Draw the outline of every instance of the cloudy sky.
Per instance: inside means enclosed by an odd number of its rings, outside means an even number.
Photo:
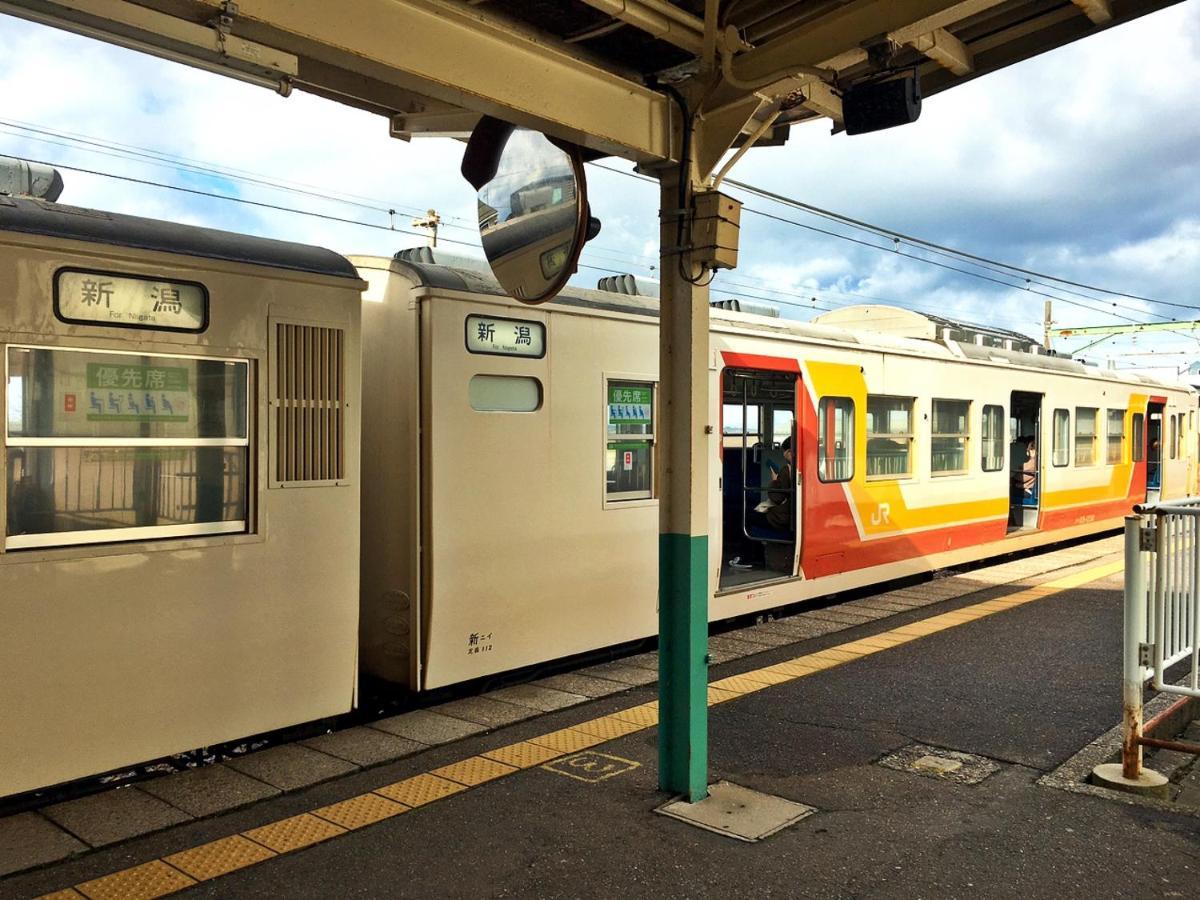
[[[1107,311],[1141,321],[1200,318],[1200,118],[1195,94],[1200,78],[1200,0],[1190,1],[929,99],[914,125],[866,136],[830,136],[827,121],[794,128],[788,145],[749,152],[730,177],[885,227],[1047,274],[1192,309],[1033,283],[1012,288],[915,259],[949,260],[887,241],[757,197],[745,197],[739,269],[716,280],[716,294],[775,299],[788,315],[805,318],[811,308],[881,300],[1041,335],[1044,293],[1055,294],[1054,319],[1065,325],[1118,323]],[[0,153],[108,174],[64,170],[63,202],[325,245],[344,253],[387,253],[422,241],[394,231],[432,207],[444,217],[443,239],[476,245],[473,196],[457,172],[462,145],[442,140],[395,141],[381,118],[298,93],[286,99],[252,86],[0,15]],[[654,276],[658,187],[629,175],[629,164],[611,159],[589,171],[593,212],[603,220],[603,233],[586,249],[578,283],[615,271]],[[1086,355],[1128,366],[1179,367],[1200,356],[1200,341],[1168,333],[1109,341]],[[353,220],[351,224],[116,179],[111,174]],[[881,246],[876,250],[799,226],[824,228]]]

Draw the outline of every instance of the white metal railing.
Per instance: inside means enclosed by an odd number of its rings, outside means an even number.
[[[1124,646],[1124,675],[1123,679],[1125,738],[1123,752],[1124,777],[1136,780],[1141,773],[1142,747],[1172,745],[1177,749],[1192,749],[1181,744],[1144,737],[1142,720],[1143,692],[1148,680],[1153,691],[1200,698],[1200,497],[1191,497],[1166,503],[1139,506],[1125,521]],[[1167,683],[1165,673],[1168,668],[1190,658],[1190,673],[1178,684]]]

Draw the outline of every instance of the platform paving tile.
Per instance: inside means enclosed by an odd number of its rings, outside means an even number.
[[[656,682],[658,678],[658,672],[640,667],[628,665],[621,661],[613,661],[583,669],[581,673],[624,683],[633,686],[640,686]]]
[[[427,745],[437,745],[459,740],[487,730],[486,726],[445,715],[433,710],[416,710],[400,715],[370,723],[368,727]]]
[[[879,617],[870,615],[865,612],[846,610],[838,608],[825,608],[823,609],[807,611],[800,615],[805,618],[829,621],[848,626],[863,624],[873,621]]]
[[[358,770],[359,765],[298,744],[284,744],[226,761],[224,765],[285,791],[297,790]]]
[[[536,680],[534,684],[566,692],[580,694],[594,699],[622,692],[630,689],[630,685],[608,679],[589,676],[576,673],[562,673]]]
[[[0,877],[37,866],[57,861],[87,849],[86,845],[50,821],[34,812],[25,812],[0,819]]]
[[[533,717],[538,711],[526,706],[520,706],[481,696],[463,698],[438,706],[439,713],[483,725],[489,728],[497,728]]]
[[[427,748],[425,744],[362,726],[358,726],[320,736],[300,742],[306,747],[363,766],[375,765],[408,756]]]
[[[764,623],[730,633],[737,639],[761,644],[769,648],[784,646],[795,642],[795,638],[789,634],[769,627],[771,623]]]
[[[657,672],[659,668],[659,654],[655,651],[638,654],[622,659],[624,663],[641,667],[651,669]]]
[[[848,609],[879,612],[881,618],[898,613],[907,611],[913,607],[874,597],[870,597],[851,601],[844,605]]]
[[[568,708],[585,702],[589,699],[584,695],[562,691],[531,684],[520,684],[489,692],[486,697],[546,712]]]
[[[92,847],[100,847],[192,820],[190,815],[135,787],[130,786],[48,806],[42,810],[43,815]]]
[[[772,630],[792,635],[796,641],[800,641],[822,636],[843,629],[842,625],[828,621],[805,618],[797,615],[779,619],[759,627],[765,630]]]
[[[203,817],[278,795],[280,789],[220,764],[216,764],[187,772],[173,774],[149,780],[139,785],[140,789],[195,817]]]
[[[708,652],[711,665],[717,665],[762,652],[767,649],[764,645],[738,640],[727,635],[719,635],[708,638]]]

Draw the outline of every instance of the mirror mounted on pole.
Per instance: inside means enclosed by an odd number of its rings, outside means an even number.
[[[575,271],[584,243],[599,233],[600,221],[590,216],[582,154],[578,147],[484,115],[469,139],[460,170],[477,192],[480,236],[484,252],[495,277],[507,294],[525,303],[540,303],[555,297]]]

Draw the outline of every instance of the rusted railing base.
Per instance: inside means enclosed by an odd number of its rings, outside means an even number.
[[[1123,766],[1119,763],[1105,763],[1097,766],[1093,769],[1090,780],[1094,785],[1128,793],[1165,799],[1169,799],[1169,783],[1166,777],[1151,769],[1142,768],[1137,779],[1126,778],[1123,773]]]

